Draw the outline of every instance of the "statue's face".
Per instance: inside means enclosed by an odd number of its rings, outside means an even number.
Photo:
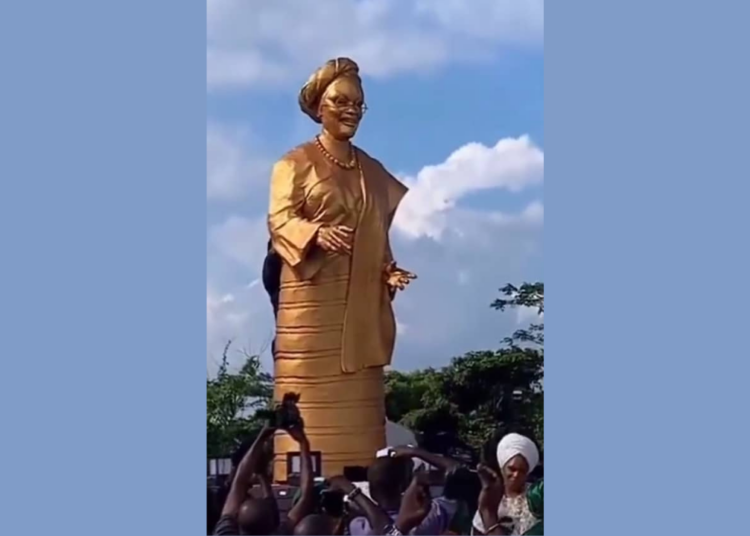
[[[365,109],[364,100],[364,94],[361,86],[357,80],[345,77],[336,80],[327,88],[321,100],[319,113],[323,127],[331,136],[338,140],[345,141],[353,138],[357,131]]]

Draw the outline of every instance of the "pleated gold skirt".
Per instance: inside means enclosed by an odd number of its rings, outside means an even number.
[[[300,281],[286,265],[282,270],[274,363],[274,399],[279,402],[286,392],[300,393],[299,405],[312,451],[321,453],[322,475],[328,477],[341,474],[346,466],[368,466],[375,458],[375,452],[386,445],[385,428],[384,384],[383,367],[366,368],[354,373],[342,373],[341,354],[342,337],[348,292],[349,259],[342,257],[331,262],[309,281]],[[298,446],[286,433],[278,432],[275,438],[274,480],[284,482],[287,478],[287,454],[298,452]]]
[[[300,407],[312,451],[321,453],[322,475],[328,477],[342,474],[346,466],[367,466],[374,460],[376,451],[385,446],[383,371],[379,368],[371,368],[358,373],[305,379],[290,377],[276,377],[275,397],[280,399],[285,392],[291,391],[301,393]],[[286,433],[277,433],[275,441],[274,479],[280,483],[287,479],[287,453],[299,451],[297,444]]]

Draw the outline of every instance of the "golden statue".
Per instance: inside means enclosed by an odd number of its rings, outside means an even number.
[[[376,160],[351,143],[366,109],[358,65],[349,58],[330,60],[313,74],[298,95],[302,111],[323,126],[319,135],[284,155],[273,167],[268,222],[273,251],[282,259],[279,290],[274,355],[275,380],[274,399],[279,403],[287,391],[301,394],[299,405],[312,451],[320,451],[324,477],[342,473],[346,466],[367,466],[374,460],[376,451],[385,446],[384,369],[391,361],[397,330],[391,302],[397,290],[403,290],[415,275],[399,268],[393,260],[388,235],[395,212],[407,189]],[[287,454],[298,449],[286,434],[275,436],[274,480],[287,480]]]

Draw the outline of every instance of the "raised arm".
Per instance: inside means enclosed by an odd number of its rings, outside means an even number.
[[[478,503],[478,509],[482,523],[485,529],[484,534],[489,535],[502,535],[507,534],[502,527],[498,518],[498,508],[504,494],[504,488],[502,478],[490,468],[483,465],[478,465],[477,470],[482,483],[482,489],[479,496]]]
[[[248,490],[251,486],[253,477],[263,452],[264,445],[273,434],[274,430],[267,426],[261,430],[256,439],[241,461],[238,466],[222,511],[222,515],[236,515],[241,505],[247,497]]]
[[[314,479],[309,442],[304,432],[304,428],[300,426],[292,428],[288,432],[291,437],[299,444],[301,460],[300,489],[301,493],[299,501],[295,504],[289,512],[287,517],[292,528],[298,524],[303,518],[312,512],[314,505]]]
[[[393,448],[395,457],[403,457],[416,458],[422,460],[435,467],[446,472],[454,469],[461,465],[460,462],[444,456],[432,453],[420,448],[407,446]]]
[[[338,476],[330,479],[330,484],[332,488],[337,489],[345,493],[352,502],[362,511],[367,518],[371,528],[372,534],[383,534],[386,527],[390,525],[391,521],[389,517],[385,511],[366,496],[360,489],[355,486],[346,478],[342,476]]]
[[[403,496],[400,508],[395,522],[391,530],[391,534],[409,534],[419,528],[430,512],[432,508],[432,504],[426,479],[426,474],[420,472],[416,472],[409,486]],[[425,534],[432,534],[432,530],[428,530]]]
[[[275,500],[275,497],[273,493],[273,489],[270,480],[265,474],[259,473],[256,475],[256,479],[261,489],[261,498],[267,499],[270,498]]]

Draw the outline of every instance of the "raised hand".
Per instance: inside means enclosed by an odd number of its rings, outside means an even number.
[[[477,466],[477,473],[481,481],[482,487],[478,500],[478,509],[486,527],[488,527],[497,523],[497,514],[499,506],[504,494],[504,486],[502,478],[494,471],[490,468],[482,464]]]
[[[337,490],[347,494],[351,493],[355,487],[346,477],[340,475],[328,478],[328,483],[331,489]]]
[[[300,424],[293,426],[286,430],[289,435],[299,444],[304,443],[308,441],[304,430],[304,426],[300,420]]]
[[[346,226],[330,226],[324,225],[319,228],[316,237],[316,242],[319,247],[326,251],[339,254],[351,254],[352,247],[353,229]]]
[[[408,534],[411,530],[420,525],[430,511],[432,504],[427,481],[427,474],[423,471],[416,471],[412,481],[403,496],[396,522],[396,526],[402,534]]]
[[[399,458],[410,458],[415,457],[414,447],[408,445],[403,446],[399,446],[391,448],[391,456]]]

